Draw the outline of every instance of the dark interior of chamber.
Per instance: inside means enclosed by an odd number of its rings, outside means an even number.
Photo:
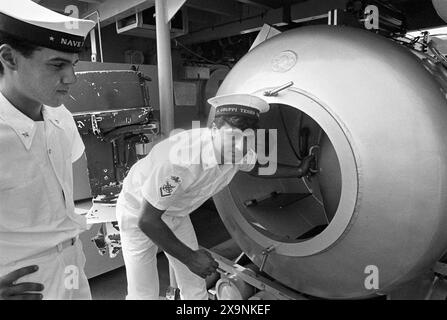
[[[261,176],[257,167],[251,173],[239,172],[229,186],[231,194],[244,218],[258,231],[276,241],[291,243],[304,241],[316,236],[324,231],[334,218],[339,204],[342,186],[340,165],[334,147],[326,133],[315,120],[297,108],[281,104],[271,104],[269,112],[261,116],[260,128],[265,130],[276,129],[277,135],[276,144],[277,148],[276,157],[274,151],[269,155],[268,139],[273,139],[269,134],[264,142],[265,146],[267,158],[271,159],[276,162],[277,166],[299,166],[301,162],[309,153],[311,147],[317,148],[317,164],[318,172],[305,178],[292,177],[284,178],[275,177],[275,175]]]

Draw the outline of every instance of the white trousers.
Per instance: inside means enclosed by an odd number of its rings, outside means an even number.
[[[159,288],[159,281],[157,265],[157,255],[158,247],[138,228],[138,218],[127,211],[125,207],[117,203],[117,216],[120,229],[122,250],[125,263],[128,286],[127,300],[158,300],[160,295]],[[165,253],[174,272],[177,283],[180,290],[180,295],[183,300],[207,300],[208,296],[205,280],[191,272],[186,266],[175,258]],[[174,217],[163,215],[162,218],[178,239],[193,250],[198,250],[198,244],[194,229],[189,216],[183,217]]]
[[[0,276],[3,276],[17,269],[32,265],[37,265],[40,269],[33,273],[18,279],[15,283],[32,282],[44,284],[44,290],[41,292],[44,300],[91,300],[91,294],[89,284],[86,276],[84,270],[86,260],[82,247],[82,242],[78,239],[75,244],[66,248],[59,252],[55,251],[49,254],[4,265],[0,265]]]

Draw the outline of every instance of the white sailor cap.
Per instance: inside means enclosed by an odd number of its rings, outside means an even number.
[[[0,4],[0,31],[14,37],[36,45],[60,51],[74,53],[78,53],[82,50],[87,34],[94,28],[96,23],[93,21],[74,18],[63,15],[46,8],[30,0],[2,0]]]
[[[230,94],[213,97],[207,101],[216,109],[215,116],[225,115],[230,116],[243,116],[256,119],[260,119],[259,118],[260,113],[266,113],[269,109],[269,104],[263,99],[255,95],[251,94]]]

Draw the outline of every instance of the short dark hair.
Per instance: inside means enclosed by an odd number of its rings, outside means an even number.
[[[213,122],[219,130],[223,125],[227,124],[231,126],[239,129],[243,131],[247,129],[252,129],[254,130],[258,128],[258,122],[260,122],[256,119],[240,116],[227,116],[223,115],[221,116],[217,116],[215,117]]]
[[[20,53],[25,57],[27,58],[31,57],[34,52],[41,49],[41,47],[37,45],[30,43],[24,39],[20,39],[16,37],[12,36],[5,32],[1,31],[0,32],[0,45],[5,44],[9,44],[12,48],[16,50]],[[0,62],[0,75],[3,75],[4,71],[4,67]]]

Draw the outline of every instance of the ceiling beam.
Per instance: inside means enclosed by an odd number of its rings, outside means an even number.
[[[238,17],[241,13],[241,7],[240,3],[232,1],[219,1],[213,0],[215,1],[205,0],[188,0],[185,5],[185,6],[221,15],[233,17]]]
[[[346,3],[347,5],[348,0],[333,0],[329,1],[313,0],[309,0],[300,3],[292,4],[290,14],[292,22],[294,20],[306,18],[323,14],[328,13],[328,11],[336,9],[342,9],[346,8]]]
[[[135,13],[149,8],[155,6],[154,0],[125,0],[127,1],[119,0],[108,0],[100,4],[90,4],[88,11],[83,14],[83,17],[93,13],[93,12],[98,11],[100,16],[101,23],[101,27],[103,27],[113,23],[118,19],[122,19]]]
[[[277,8],[278,6],[273,3],[278,1],[264,0],[236,0],[239,2],[245,4],[263,9],[268,9]]]
[[[252,31],[253,30],[260,30],[264,24],[275,25],[284,21],[283,10],[280,8],[276,9],[271,9],[264,14],[260,14],[250,17],[243,17],[236,21],[223,23],[214,25],[213,27],[205,28],[195,31],[193,31],[184,36],[177,38],[182,44],[190,44],[204,42],[228,37]]]
[[[218,17],[214,14],[209,12],[207,12],[200,10],[195,9],[191,7],[189,7],[188,9],[187,7],[188,20],[191,22],[196,23],[199,25],[212,25],[219,21]]]

